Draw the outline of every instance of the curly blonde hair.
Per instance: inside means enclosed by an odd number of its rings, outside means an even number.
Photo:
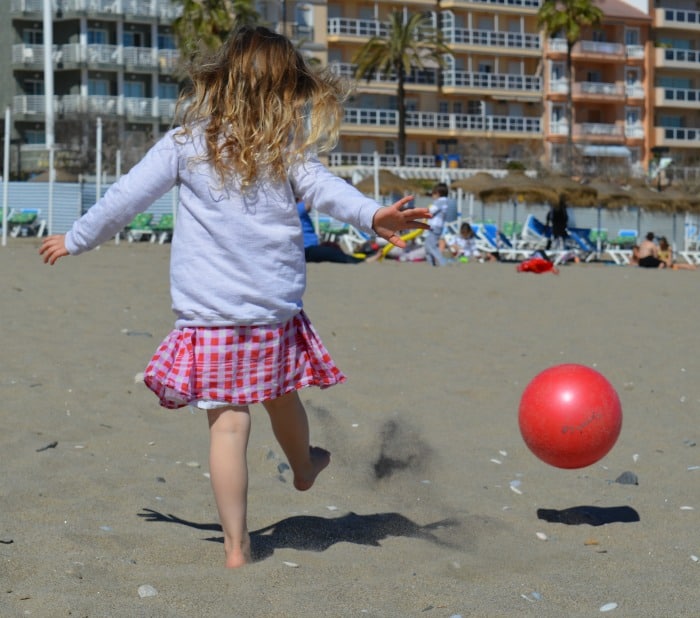
[[[237,175],[242,188],[251,186],[262,173],[278,181],[286,179],[288,166],[309,150],[328,151],[336,144],[343,115],[342,104],[347,94],[347,86],[328,71],[318,71],[311,68],[288,39],[266,28],[245,26],[236,30],[213,56],[190,70],[191,87],[183,93],[178,103],[182,120],[181,134],[189,135],[196,124],[203,122],[207,153],[203,158],[212,165],[223,183]]]

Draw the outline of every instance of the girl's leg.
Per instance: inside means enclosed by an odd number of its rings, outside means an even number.
[[[208,417],[210,432],[210,469],[211,481],[224,534],[224,546],[226,557],[226,566],[230,568],[238,567],[251,561],[250,548],[250,541],[247,529],[247,502],[248,474],[246,453],[251,424],[248,408],[235,406],[208,410]]]
[[[330,462],[330,453],[324,449],[317,447],[311,447],[309,443],[309,428],[307,416],[296,390],[276,399],[262,403],[270,416],[273,431],[288,460],[290,466],[294,475],[294,487],[301,491],[308,490],[313,484],[317,476]]]

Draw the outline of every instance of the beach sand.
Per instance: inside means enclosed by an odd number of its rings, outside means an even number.
[[[250,458],[249,523],[256,563],[234,571],[224,570],[220,527],[207,474],[208,434],[204,415],[165,410],[136,377],[173,324],[168,291],[168,246],[110,243],[89,254],[48,267],[39,260],[36,239],[13,239],[0,252],[2,347],[0,398],[2,460],[0,526],[0,617],[405,617],[596,616],[617,604],[606,616],[698,616],[700,484],[700,359],[697,335],[699,273],[646,270],[597,264],[564,266],[558,276],[517,273],[514,264],[464,264],[438,269],[423,264],[310,264],[305,308],[348,382],[327,390],[307,389],[300,393],[310,416],[313,442],[332,450],[333,462],[308,493],[296,492],[262,407],[254,406]],[[516,422],[520,395],[529,380],[546,367],[565,362],[585,363],[603,373],[618,390],[625,415],[619,442],[602,461],[581,470],[560,470],[544,464],[525,447]],[[638,486],[614,482],[624,471],[636,474]],[[152,586],[155,596],[140,596],[141,586]]]

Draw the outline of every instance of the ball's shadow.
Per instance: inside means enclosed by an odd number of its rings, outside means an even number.
[[[628,506],[599,507],[582,505],[559,510],[555,509],[546,509],[542,508],[537,510],[537,518],[552,523],[562,523],[568,525],[584,525],[599,526],[612,523],[630,523],[640,521],[640,516],[636,510]]]
[[[343,516],[334,518],[326,518],[315,516],[293,516],[250,533],[253,560],[258,561],[272,556],[276,549],[289,548],[300,550],[321,552],[337,543],[344,542],[380,547],[381,541],[389,537],[404,537],[417,538],[450,548],[455,546],[437,537],[434,531],[459,526],[459,521],[452,519],[445,519],[421,526],[399,513],[384,513],[361,515],[351,512]],[[165,522],[178,524],[201,530],[222,532],[220,524],[199,523],[185,520],[174,515],[161,513],[147,508],[137,515],[151,522]],[[215,536],[203,540],[223,543],[223,537]]]

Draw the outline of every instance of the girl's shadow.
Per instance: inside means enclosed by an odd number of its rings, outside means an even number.
[[[338,542],[347,542],[363,545],[380,546],[380,541],[391,536],[401,536],[421,539],[447,547],[455,547],[454,545],[438,538],[432,531],[458,526],[458,522],[453,519],[447,519],[420,526],[399,513],[384,513],[361,515],[351,512],[341,517],[326,518],[315,516],[293,516],[266,527],[250,532],[252,556],[255,561],[262,560],[273,555],[275,549],[286,548],[321,552]],[[166,522],[179,524],[202,530],[222,531],[220,524],[202,524],[185,520],[170,514],[165,514],[145,508],[138,516],[153,522]],[[223,537],[210,537],[205,540],[223,543]]]

